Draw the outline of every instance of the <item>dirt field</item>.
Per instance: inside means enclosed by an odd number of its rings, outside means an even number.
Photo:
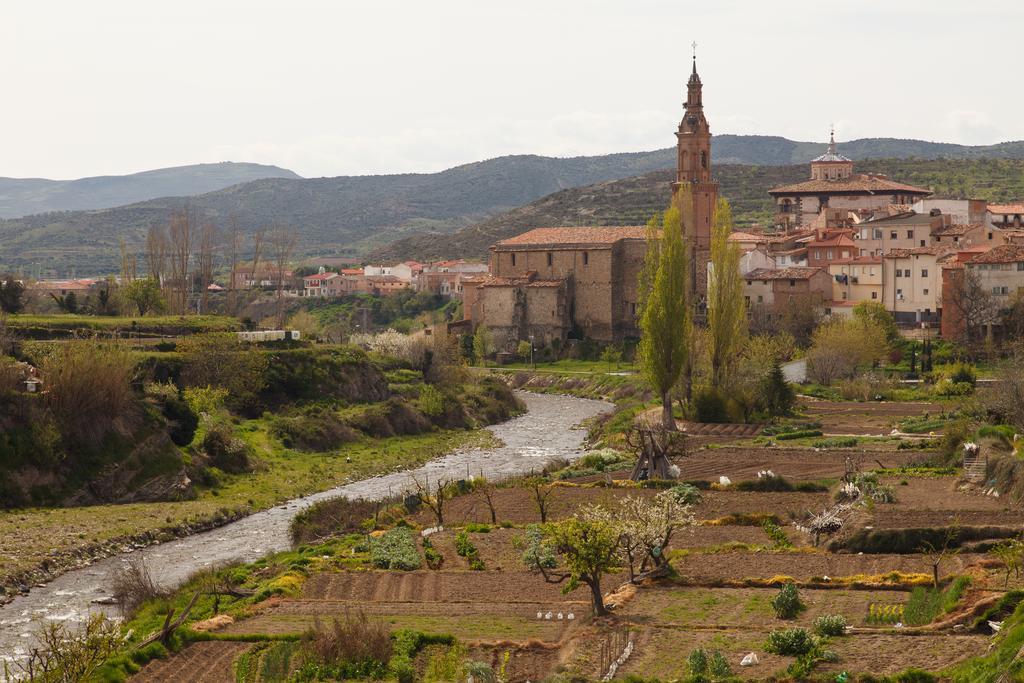
[[[145,683],[179,683],[185,681],[200,681],[212,683],[235,683],[233,664],[236,658],[251,647],[252,643],[226,642],[195,642],[173,658],[163,660],[157,659],[146,665],[141,672],[132,678],[132,682]]]
[[[939,404],[920,402],[836,402],[803,397],[799,402],[800,410],[811,419],[821,423],[823,432],[827,434],[888,435],[897,422],[907,417],[920,416],[926,413],[934,415],[944,412],[948,407]]]
[[[756,478],[758,472],[766,469],[793,481],[829,479],[839,478],[844,474],[847,457],[863,469],[877,468],[876,458],[887,467],[898,467],[916,464],[927,459],[932,453],[911,450],[897,451],[875,451],[858,448],[826,450],[817,451],[807,448],[744,448],[728,447],[694,450],[689,456],[675,461],[681,470],[680,478],[687,480],[700,480],[717,481],[722,474],[734,481]]]

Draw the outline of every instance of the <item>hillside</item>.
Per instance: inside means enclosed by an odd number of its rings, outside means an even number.
[[[209,164],[200,164],[152,170],[128,175],[90,177],[73,180],[25,179],[0,177],[0,218],[10,218],[46,212],[108,208],[160,197],[195,195],[262,178],[300,178],[296,173],[274,166],[249,163],[222,162]]]
[[[665,208],[674,171],[662,170],[631,178],[564,190],[449,235],[429,234],[410,236],[373,252],[372,258],[388,261],[415,258],[423,260],[445,257],[483,257],[494,242],[536,227],[560,225],[641,225],[655,212]],[[933,189],[938,195],[979,197],[995,201],[1004,201],[1024,196],[1024,160],[875,160],[858,164],[858,171],[884,173],[894,178]],[[731,200],[737,224],[769,221],[773,211],[767,191],[771,187],[801,180],[807,176],[807,165],[771,166],[733,165],[718,166],[715,172],[721,186],[721,195]]]
[[[555,158],[527,155],[502,157],[460,166],[437,173],[319,178],[264,178],[191,197],[183,196],[165,197],[107,209],[47,213],[0,221],[0,269],[24,270],[33,273],[67,274],[73,269],[80,275],[117,271],[119,244],[123,238],[130,250],[140,251],[149,226],[166,224],[171,213],[190,202],[210,220],[223,226],[233,216],[245,232],[276,224],[291,226],[299,233],[299,256],[361,255],[416,233],[450,234],[562,190],[633,177],[674,166],[674,149],[572,158]],[[776,136],[716,136],[714,157],[728,196],[748,202],[747,218],[767,215],[767,187],[801,178],[807,173],[803,163],[824,149],[820,143],[793,142]],[[1006,169],[986,160],[881,162],[875,168],[893,168],[893,176],[913,181],[902,168],[910,166],[923,169],[920,182],[937,186],[948,178],[962,178],[959,187],[971,176],[982,183],[1004,184],[1009,199],[1022,196],[1006,181],[1019,173],[1019,159],[1006,159]],[[968,147],[910,140],[874,139],[841,144],[840,150],[852,157],[891,155],[972,157],[983,154],[1024,158],[1024,143],[1006,143],[990,147]]]

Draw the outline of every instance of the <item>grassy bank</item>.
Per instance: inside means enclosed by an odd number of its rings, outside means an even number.
[[[106,332],[114,331],[162,334],[184,334],[232,331],[242,328],[237,318],[213,315],[191,315],[186,317],[174,315],[144,316],[102,316],[79,314],[17,314],[8,316],[6,320],[7,327],[19,332],[44,331],[83,331]]]
[[[127,543],[172,539],[182,527],[201,527],[266,508],[285,500],[323,490],[351,481],[419,465],[458,447],[491,445],[495,439],[489,431],[438,431],[420,435],[364,440],[347,445],[341,453],[302,453],[276,446],[259,419],[243,423],[239,430],[254,447],[265,466],[253,474],[225,475],[217,488],[201,490],[197,500],[0,511],[0,585],[7,586],[20,576],[20,582],[33,583],[79,564],[84,559],[120,552]]]

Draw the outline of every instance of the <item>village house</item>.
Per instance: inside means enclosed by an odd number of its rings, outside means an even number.
[[[62,297],[74,292],[76,298],[83,299],[94,291],[102,281],[91,278],[84,279],[47,279],[31,282],[27,288],[28,292],[45,296],[53,296]]]
[[[770,309],[776,308],[781,305],[797,302],[822,304],[832,299],[831,279],[827,270],[816,267],[790,267],[777,269],[760,269],[744,274],[744,297],[748,306],[762,305]]]
[[[462,299],[463,295],[464,281],[467,277],[475,276],[488,272],[488,264],[477,262],[470,262],[463,259],[457,259],[432,263],[425,267],[417,279],[415,286],[416,290],[449,297],[455,299]]]
[[[844,302],[857,303],[863,301],[881,301],[883,296],[883,270],[881,257],[858,256],[840,261],[834,261],[828,265],[828,271],[832,281],[832,293],[831,298],[833,302]]]
[[[890,180],[882,174],[853,174],[853,161],[838,153],[833,134],[826,153],[814,159],[810,164],[811,176],[808,181],[772,188],[769,193],[775,201],[777,209],[776,224],[786,230],[811,225],[824,210],[830,208],[869,214],[885,209],[889,204],[911,204],[921,198],[932,194],[930,190]]]
[[[884,278],[887,285],[883,302],[886,308],[893,316],[898,324],[938,323],[942,314],[942,265],[955,254],[955,249],[945,246],[935,246],[894,249],[888,251],[883,258]]]
[[[846,261],[857,255],[857,247],[849,233],[842,231],[833,231],[832,233],[806,243],[807,255],[807,265],[811,267],[827,268],[831,264],[838,261]]]
[[[250,289],[277,289],[280,285],[287,289],[292,289],[292,271],[279,269],[269,264],[261,264],[256,267],[242,265],[237,267],[232,273],[230,283],[230,288],[235,290]]]
[[[1024,227],[1024,203],[1013,203],[1011,204],[988,204],[986,214],[986,225],[1005,230],[1018,230]]]

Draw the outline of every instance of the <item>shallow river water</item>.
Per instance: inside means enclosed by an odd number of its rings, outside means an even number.
[[[575,427],[585,420],[612,408],[609,403],[556,395],[520,393],[529,411],[518,418],[488,428],[504,445],[493,449],[461,449],[414,469],[355,482],[273,507],[211,531],[138,550],[157,584],[174,586],[199,568],[231,561],[249,561],[289,547],[288,528],[292,516],[315,501],[338,496],[372,499],[383,498],[409,489],[412,476],[457,478],[480,475],[499,479],[541,469],[548,460],[579,457],[585,432]],[[17,598],[0,609],[0,661],[19,659],[32,644],[32,633],[40,619],[80,622],[92,611],[117,609],[94,604],[109,595],[112,576],[121,568],[129,555],[117,555],[66,573],[51,582]]]

